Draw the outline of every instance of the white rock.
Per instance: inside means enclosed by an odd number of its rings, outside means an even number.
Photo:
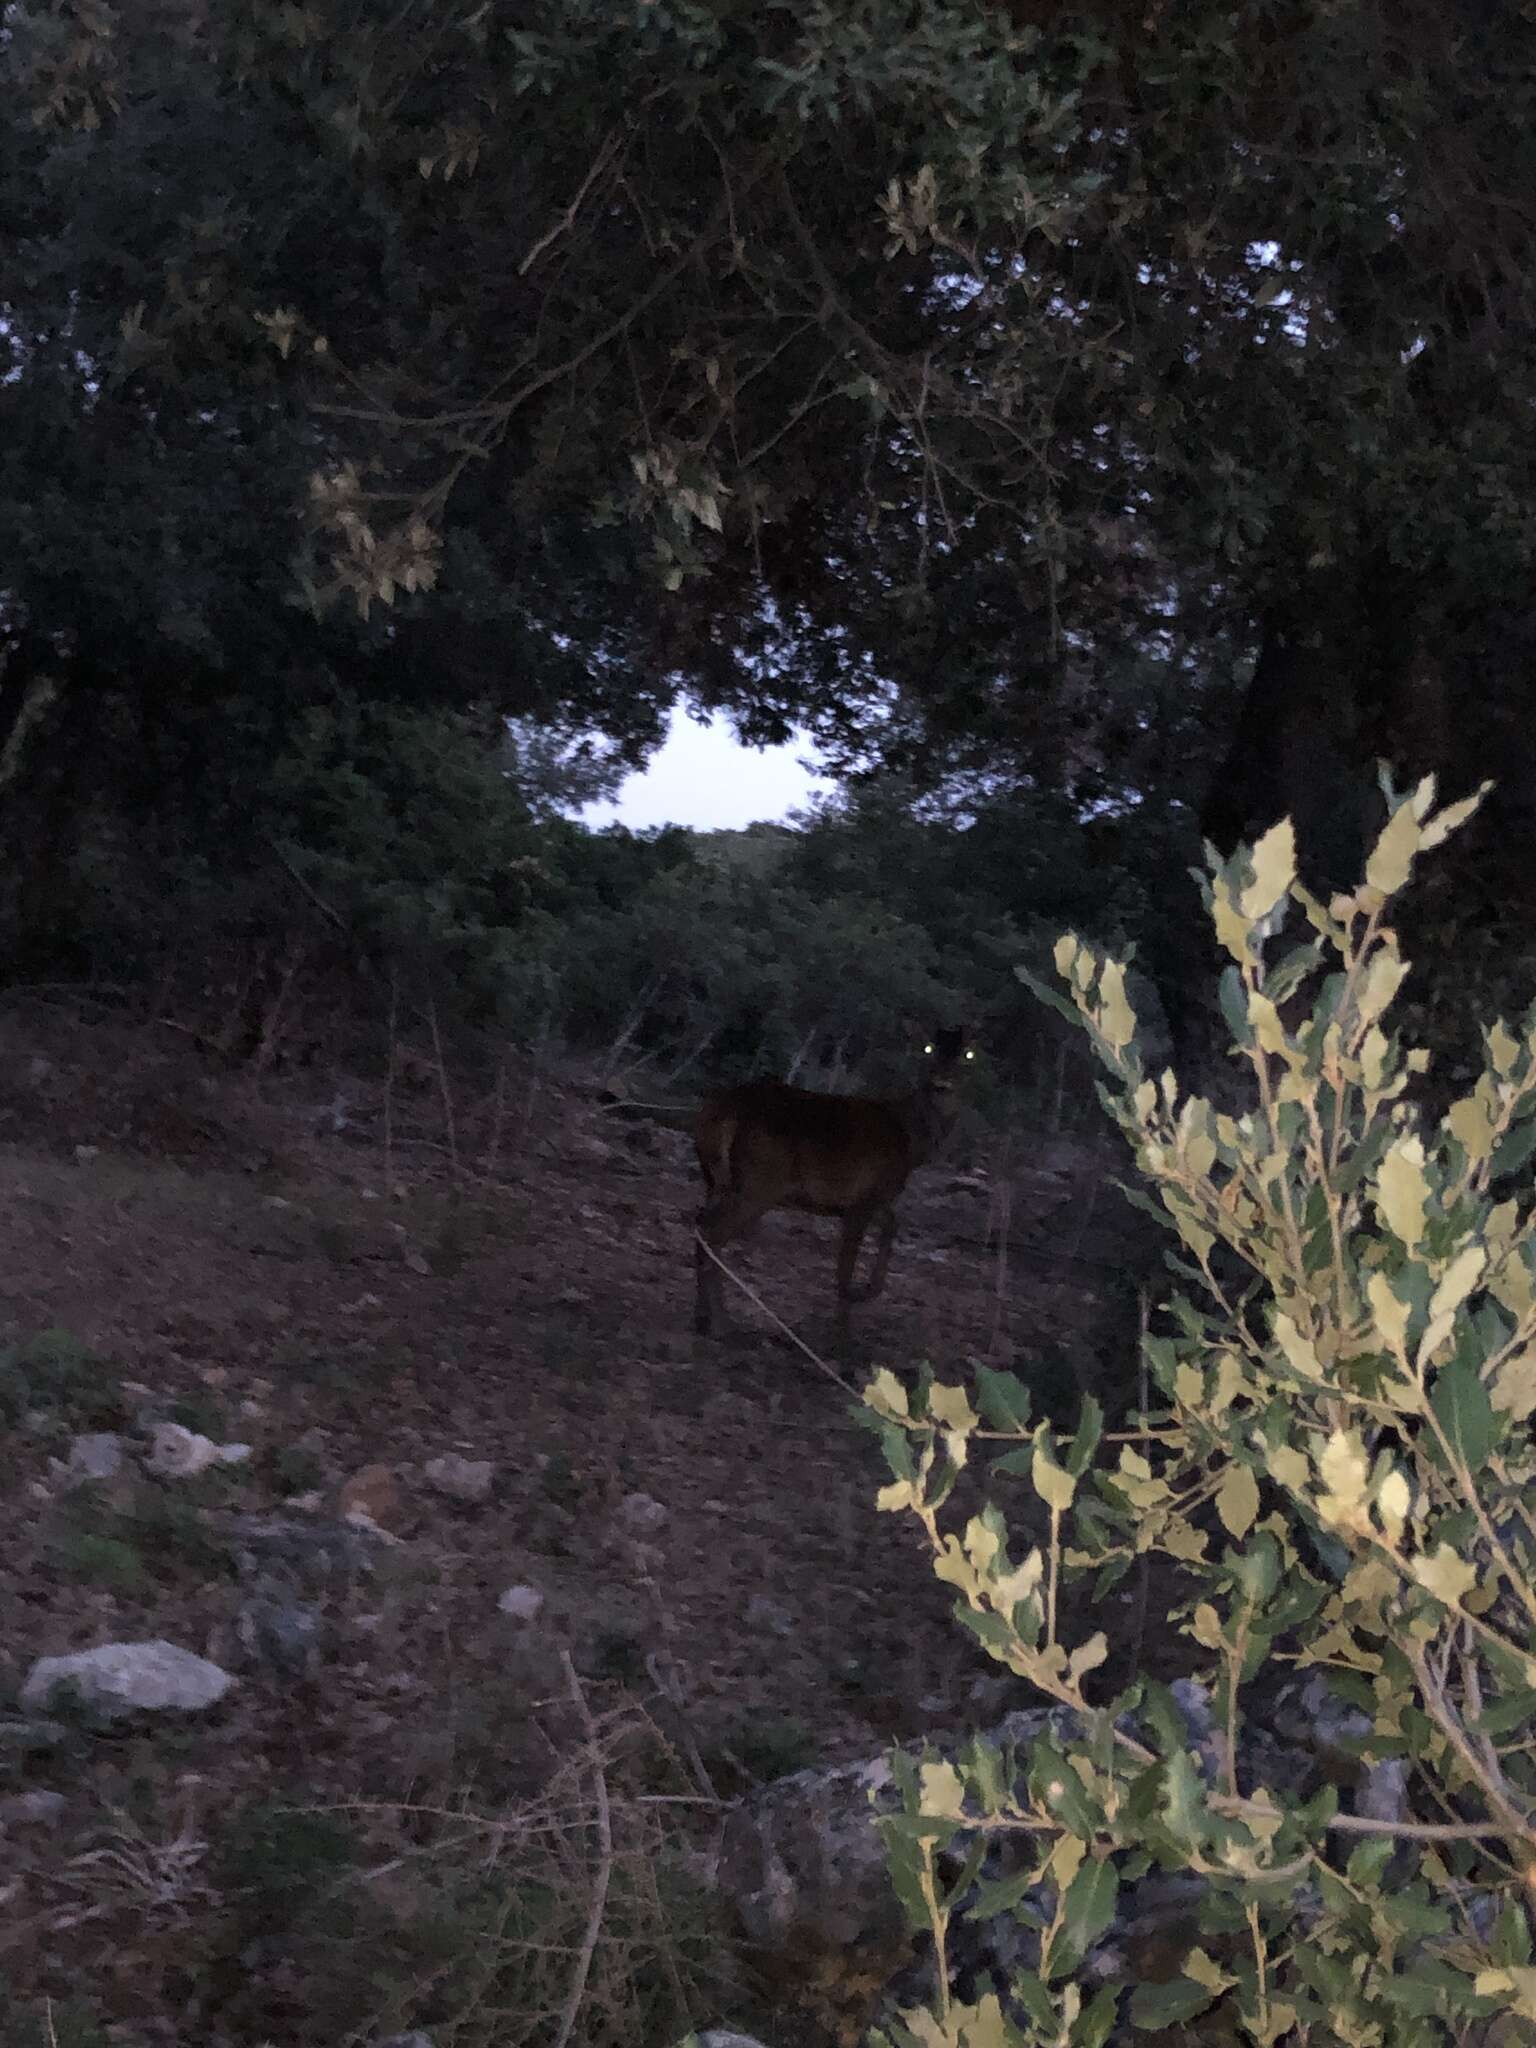
[[[535,1587],[525,1584],[511,1587],[504,1591],[498,1599],[498,1611],[522,1622],[531,1622],[536,1619],[544,1604],[544,1595]]]
[[[123,1439],[116,1433],[104,1432],[77,1436],[72,1443],[66,1473],[70,1481],[104,1481],[116,1477],[123,1467]]]
[[[490,1494],[494,1478],[494,1465],[489,1461],[470,1460],[451,1452],[431,1460],[423,1467],[425,1479],[439,1492],[452,1498],[471,1503],[483,1502]]]
[[[635,1492],[625,1496],[619,1507],[619,1516],[626,1527],[637,1533],[650,1533],[662,1527],[668,1519],[668,1511],[664,1505],[644,1493]]]
[[[198,1711],[216,1704],[236,1681],[212,1662],[162,1639],[135,1643],[112,1643],[69,1655],[38,1659],[21,1689],[20,1702],[25,1711],[45,1710],[55,1687],[71,1680],[87,1703],[110,1717],[141,1711]]]
[[[195,1476],[216,1464],[238,1464],[252,1456],[252,1446],[242,1443],[219,1444],[174,1422],[162,1422],[154,1426],[151,1451],[145,1462],[147,1470],[159,1477],[178,1478]]]

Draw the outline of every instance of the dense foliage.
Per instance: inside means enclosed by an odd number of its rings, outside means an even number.
[[[1057,806],[1071,863],[1083,822],[1148,803],[1231,836],[1293,809],[1308,872],[1335,873],[1364,832],[1355,765],[1377,754],[1467,787],[1495,751],[1514,769],[1465,844],[1485,950],[1497,958],[1528,899],[1529,779],[1519,768],[1531,673],[1532,468],[1536,24],[1517,3],[1153,6],[937,0],[762,8],[730,0],[412,0],[386,14],[353,0],[185,0],[121,11],[92,0],[29,0],[6,10],[0,202],[14,256],[4,279],[0,400],[0,913],[14,946],[46,958],[107,914],[73,857],[90,843],[150,901],[202,864],[244,877],[253,914],[289,892],[271,857],[291,796],[271,765],[306,747],[312,713],[344,732],[396,716],[402,787],[431,715],[468,720],[496,759],[505,717],[585,735],[614,767],[645,749],[679,689],[772,739],[803,723],[847,770],[886,765],[940,804]]]
[[[1103,2044],[1120,2015],[1151,2029],[1209,2013],[1214,2039],[1385,2048],[1524,2037],[1536,2016],[1529,1892],[1536,1827],[1529,1727],[1536,1700],[1536,1552],[1529,1503],[1536,1386],[1536,1227],[1528,1168],[1536,1138],[1536,1015],[1488,1024],[1477,1083],[1434,1122],[1408,1110],[1405,1090],[1430,1055],[1403,1042],[1387,1020],[1407,971],[1392,919],[1417,858],[1466,822],[1476,798],[1437,811],[1428,782],[1398,798],[1357,889],[1323,904],[1299,882],[1289,822],[1212,873],[1207,899],[1228,964],[1221,996],[1248,1088],[1235,1116],[1144,1065],[1122,963],[1067,935],[1055,963],[1109,1077],[1105,1098],[1157,1208],[1178,1232],[1187,1291],[1146,1351],[1156,1408],[1114,1442],[1090,1402],[1075,1436],[1028,1423],[1028,1391],[1010,1375],[983,1376],[979,1416],[964,1388],[930,1384],[915,1399],[887,1372],[866,1392],[894,1473],[881,1505],[917,1516],[962,1620],[991,1654],[1067,1712],[1011,1769],[988,1743],[906,1775],[907,1813],[887,1823],[898,1881],[916,1922],[934,1928],[940,1965],[937,2010],[895,2030],[904,2048]],[[1215,1711],[1201,1732],[1166,1688],[1137,1679],[1113,1698],[1099,1683],[1107,1637],[1079,1598],[1088,1580],[1102,1593],[1149,1554],[1173,1560],[1190,1578],[1179,1620]],[[1170,1981],[1087,1990],[1077,1972],[1113,1920],[1120,1889],[1157,1867],[1202,1879],[1199,1926]],[[1313,1669],[1344,1706],[1345,1783],[1292,1781],[1263,1738],[1275,1674]],[[961,2004],[943,1975],[946,1932],[956,1910],[1019,1913],[1028,1963],[1000,2003]],[[1029,1476],[1045,1534],[1016,1561],[997,1505],[952,1531],[943,1512],[962,1468],[1001,1439],[991,1477]],[[946,1879],[946,1853],[1005,1834],[1020,1842],[1023,1872],[971,1894],[981,1849]],[[1509,2031],[1469,2031],[1501,2014]]]

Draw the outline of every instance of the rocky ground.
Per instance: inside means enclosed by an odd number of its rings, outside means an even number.
[[[677,2018],[751,2013],[783,1995],[724,1966],[707,1899],[681,1907],[655,1893],[660,1848],[705,1837],[729,1802],[788,1770],[870,1756],[890,1741],[1023,1704],[955,1627],[910,1530],[873,1511],[879,1464],[840,1387],[746,1302],[733,1340],[697,1348],[688,1332],[693,1173],[677,1131],[602,1117],[587,1075],[509,1066],[480,1088],[403,1068],[392,1085],[312,1072],[264,1083],[213,1078],[176,1032],[33,1003],[0,1027],[0,1558],[0,2040],[236,2047],[370,2040],[437,2014],[433,2044],[553,2039],[556,2019],[517,2033],[512,2008],[565,1997],[598,1868],[629,1919],[627,1962],[599,1956],[580,2041],[664,2039]],[[1110,1188],[1114,1148],[1020,1132],[976,1139],[913,1183],[887,1293],[860,1313],[852,1364],[830,1353],[831,1225],[772,1217],[741,1262],[765,1307],[853,1380],[875,1365],[1006,1363],[1068,1406],[1082,1385],[1123,1391],[1146,1241]],[[37,1658],[157,1639],[211,1661],[235,1683],[190,1715],[41,1710],[22,1691]],[[848,2023],[805,2008],[796,2038],[827,2041]],[[1171,1675],[1183,1668],[1178,1637],[1152,1630]]]

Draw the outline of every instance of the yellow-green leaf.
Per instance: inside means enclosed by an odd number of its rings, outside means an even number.
[[[1490,1391],[1491,1402],[1494,1409],[1522,1422],[1536,1412],[1536,1350],[1527,1349],[1508,1359],[1495,1374]]]
[[[1322,1369],[1314,1346],[1310,1340],[1302,1335],[1290,1317],[1281,1311],[1276,1311],[1273,1317],[1274,1334],[1292,1370],[1302,1377],[1316,1381],[1322,1377]]]
[[[1079,950],[1079,942],[1075,936],[1069,933],[1061,936],[1057,941],[1053,950],[1054,965],[1063,979],[1070,978]]]
[[[991,1524],[980,1516],[975,1516],[968,1522],[965,1533],[965,1551],[980,1575],[987,1573],[997,1556],[1001,1547],[1000,1538]]]
[[[1036,1445],[1032,1462],[1032,1480],[1037,1493],[1047,1506],[1063,1512],[1070,1507],[1076,1490],[1076,1480],[1054,1458],[1043,1437]]]
[[[1225,886],[1218,882],[1213,889],[1212,917],[1218,941],[1240,965],[1249,959],[1249,940],[1251,932],[1251,921],[1245,918]]]
[[[1192,1132],[1185,1145],[1185,1163],[1189,1171],[1198,1178],[1203,1179],[1207,1177],[1216,1161],[1217,1149],[1215,1142],[1209,1131],[1202,1128]]]
[[[1491,781],[1484,781],[1473,795],[1445,808],[1423,824],[1421,831],[1421,847],[1425,850],[1432,849],[1440,844],[1472,815],[1493,785]]]
[[[954,1766],[946,1762],[922,1764],[919,1771],[921,1809],[924,1814],[941,1818],[962,1819],[965,1815],[964,1792],[963,1784]]]
[[[1280,1054],[1285,1051],[1287,1043],[1286,1035],[1274,1003],[1268,996],[1260,991],[1252,991],[1247,998],[1247,1012],[1257,1042],[1264,1051]]]
[[[1300,1450],[1288,1445],[1279,1445],[1269,1452],[1267,1458],[1267,1471],[1277,1482],[1292,1492],[1303,1492],[1311,1480],[1311,1471],[1305,1456]]]
[[[1416,1247],[1423,1235],[1430,1190],[1424,1172],[1425,1157],[1422,1142],[1415,1134],[1398,1140],[1388,1151],[1378,1172],[1376,1186],[1376,1205],[1385,1223],[1408,1249]]]
[[[1473,1244],[1468,1246],[1454,1259],[1441,1278],[1430,1301],[1429,1312],[1432,1319],[1455,1312],[1469,1296],[1481,1276],[1486,1260],[1482,1246]]]
[[[1402,888],[1409,879],[1414,857],[1421,844],[1421,829],[1410,804],[1405,802],[1392,814],[1367,862],[1366,879],[1368,885],[1389,897]]]
[[[1216,1511],[1223,1525],[1234,1539],[1241,1540],[1257,1517],[1259,1506],[1259,1491],[1257,1481],[1251,1469],[1244,1464],[1235,1463],[1228,1465],[1216,1497]]]
[[[1120,962],[1110,961],[1105,964],[1100,983],[1100,1004],[1096,1019],[1098,1029],[1112,1049],[1120,1051],[1131,1042],[1135,1034],[1136,1020],[1125,993],[1125,968]]]
[[[1489,1105],[1480,1091],[1460,1099],[1452,1105],[1445,1117],[1446,1124],[1474,1163],[1486,1159],[1491,1152],[1494,1140],[1494,1129]]]
[[[1401,959],[1393,948],[1384,946],[1375,953],[1361,983],[1357,1003],[1362,1020],[1375,1021],[1389,1008],[1409,970],[1409,964]]]
[[[1178,1367],[1175,1374],[1174,1389],[1176,1402],[1183,1407],[1198,1408],[1203,1404],[1205,1396],[1205,1381],[1203,1373],[1189,1362],[1183,1362]]]
[[[1460,1557],[1448,1545],[1441,1543],[1432,1556],[1422,1555],[1412,1560],[1410,1567],[1413,1578],[1434,1596],[1449,1605],[1458,1605],[1476,1583],[1476,1571],[1473,1565]]]
[[[1296,843],[1292,821],[1286,817],[1261,837],[1252,850],[1253,879],[1242,895],[1239,906],[1244,916],[1252,922],[1265,917],[1287,893],[1296,877]]]
[[[1191,1632],[1196,1640],[1203,1647],[1214,1650],[1223,1648],[1223,1639],[1219,1615],[1213,1604],[1201,1602],[1196,1606],[1191,1623]]]
[[[1385,1275],[1378,1271],[1370,1274],[1367,1283],[1367,1294],[1377,1327],[1391,1349],[1400,1357],[1405,1355],[1406,1332],[1411,1306],[1398,1298]]]
[[[1106,1634],[1102,1631],[1097,1631],[1076,1649],[1071,1652],[1068,1660],[1070,1674],[1075,1680],[1079,1680],[1106,1661],[1108,1653]]]
[[[910,1413],[906,1389],[894,1373],[887,1368],[881,1368],[863,1392],[864,1402],[877,1411],[904,1418]]]
[[[978,1419],[971,1408],[966,1391],[962,1387],[936,1384],[930,1390],[928,1400],[929,1410],[934,1419],[946,1428],[963,1434],[975,1428]]]
[[[1385,1529],[1394,1545],[1400,1542],[1411,1502],[1410,1489],[1406,1478],[1400,1470],[1393,1470],[1386,1475],[1378,1489],[1377,1506]]]
[[[980,1606],[980,1584],[976,1570],[953,1534],[943,1538],[942,1548],[932,1563],[935,1576],[942,1582],[953,1585],[964,1594],[973,1606]]]
[[[1355,1433],[1335,1430],[1317,1460],[1319,1477],[1330,1495],[1340,1504],[1351,1506],[1363,1499],[1367,1483],[1368,1463],[1364,1449]]]
[[[1217,1996],[1237,1981],[1224,1970],[1199,1946],[1191,1949],[1185,1957],[1182,1965],[1184,1974]]]

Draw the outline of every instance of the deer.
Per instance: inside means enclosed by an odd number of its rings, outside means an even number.
[[[787,1207],[842,1219],[837,1265],[838,1329],[846,1338],[849,1306],[877,1298],[885,1284],[896,1228],[895,1204],[914,1169],[929,1159],[953,1127],[958,1113],[957,1076],[975,1055],[963,1029],[947,1026],[924,1047],[924,1069],[911,1092],[895,1097],[844,1096],[806,1089],[775,1080],[757,1080],[725,1090],[706,1101],[694,1124],[694,1141],[707,1193],[696,1224],[694,1329],[700,1336],[718,1335],[724,1322],[720,1266],[715,1255],[724,1245],[747,1234],[769,1210]],[[873,1269],[866,1286],[856,1291],[854,1280],[863,1239],[873,1224],[880,1229]]]

